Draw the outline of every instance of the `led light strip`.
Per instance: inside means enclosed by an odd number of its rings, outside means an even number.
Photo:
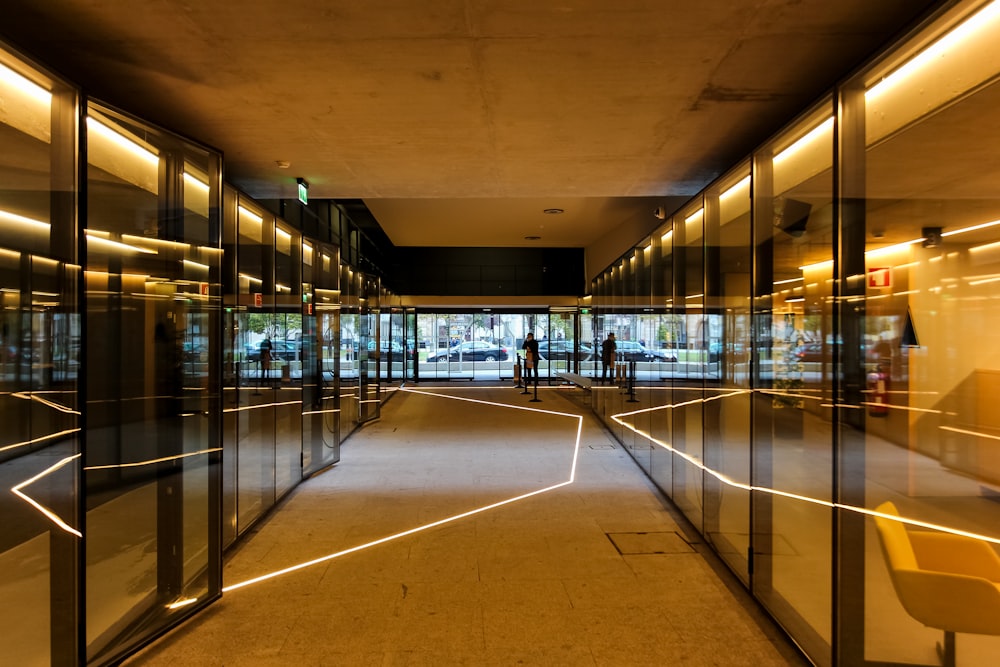
[[[888,519],[901,523],[931,529],[937,531],[971,538],[1000,545],[1000,538],[984,535],[914,519],[885,514],[865,508],[841,503],[837,503],[767,487],[757,486],[736,481],[722,473],[709,467],[694,457],[663,442],[646,432],[623,421],[620,417],[644,411],[640,411],[610,416],[616,423],[645,438],[650,442],[676,455],[726,485],[748,491],[759,492],[805,502],[835,509],[847,510],[855,513]]]
[[[82,533],[69,525],[53,512],[33,499],[29,496],[20,490],[25,487],[61,468],[70,462],[80,457],[81,453],[65,458],[32,477],[11,488],[11,492],[19,497],[31,505],[60,528],[65,531],[78,537],[82,537]]]
[[[222,588],[223,593],[228,592],[293,572],[343,556],[466,518],[570,485],[574,482],[582,435],[583,417],[573,414],[480,400],[406,388],[402,387],[399,391],[447,399],[469,402],[498,407],[575,418],[577,422],[576,441],[569,480],[553,485],[445,518],[353,547],[306,562],[289,567]]]

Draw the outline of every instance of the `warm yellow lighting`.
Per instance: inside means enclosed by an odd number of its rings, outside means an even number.
[[[672,228],[661,235],[661,242],[665,244],[670,243],[673,232]]]
[[[968,252],[976,252],[991,251],[1000,248],[1000,242],[994,242],[992,243],[970,247]]]
[[[11,492],[32,506],[42,514],[63,530],[78,537],[82,537],[82,533],[69,525],[53,512],[36,501],[22,491],[26,487],[45,476],[49,475],[74,460],[80,457],[80,453],[66,458],[65,458],[49,467],[36,475],[22,482],[11,488]]]
[[[885,254],[902,251],[907,249],[914,244],[923,242],[925,238],[921,237],[909,241],[871,250],[865,252],[865,257],[869,258]]]
[[[807,133],[773,157],[773,162],[776,164],[785,160],[791,157],[816,141],[820,139],[827,133],[832,131],[834,119],[830,117],[812,129]]]
[[[695,294],[686,296],[685,299],[689,299],[687,300],[694,299],[703,298],[704,294],[702,293],[698,293],[700,294]]]
[[[0,452],[2,452],[20,447],[30,446],[36,444],[52,439],[70,435],[79,432],[80,428],[73,428],[45,435],[29,440],[13,443],[0,447]]]
[[[773,282],[774,286],[786,284],[803,281],[805,279],[802,277],[797,277],[799,278],[794,278],[783,280]],[[802,268],[804,267],[799,267]]]
[[[10,397],[35,401],[61,412],[69,414],[80,415],[80,412],[71,408],[49,400],[35,393],[13,392]]]
[[[187,259],[181,260],[184,265],[194,268],[207,271],[211,268],[209,265]]]
[[[992,2],[971,16],[930,45],[887,76],[869,88],[865,93],[866,103],[870,103],[883,94],[902,83],[922,69],[945,59],[962,46],[964,42],[971,41],[981,33],[989,37],[1000,29],[1000,3]]]
[[[239,277],[248,281],[253,282],[258,284],[262,284],[262,279],[256,277],[248,274],[242,273],[237,274]]]
[[[188,606],[197,602],[199,598],[188,598],[186,599],[178,600],[166,606],[167,609],[172,610]]]
[[[238,213],[249,218],[255,222],[259,224],[263,222],[263,217],[246,208],[242,206],[238,206]]]
[[[44,104],[50,104],[52,95],[51,92],[2,64],[0,64],[0,81],[6,84]]]
[[[281,241],[285,242],[289,242],[292,238],[290,234],[279,227],[276,227],[275,231],[277,236]]]
[[[833,264],[833,260],[826,260],[824,261],[808,265],[798,267],[800,271],[824,270],[828,270],[832,268]]]
[[[99,247],[120,252],[127,252],[147,254],[158,254],[157,251],[139,247],[116,241],[111,240],[108,233],[96,230],[85,230],[88,246],[92,242]]]
[[[51,225],[47,222],[16,214],[4,210],[0,210],[0,221],[23,226],[40,231],[49,232]]]
[[[685,219],[685,223],[689,224],[701,221],[704,210],[703,208],[699,208],[699,209]]]
[[[122,134],[121,132],[103,123],[92,116],[87,116],[87,130],[101,136],[110,141],[115,145],[154,165],[158,165],[159,161],[159,156],[138,143]]]
[[[724,200],[738,193],[742,190],[747,190],[748,192],[751,177],[748,175],[726,190],[719,196],[720,200]]]
[[[253,405],[236,408],[228,408],[223,410],[224,413],[245,411],[266,408],[289,405],[299,405],[303,402],[299,400],[297,401],[275,402],[270,403]]]

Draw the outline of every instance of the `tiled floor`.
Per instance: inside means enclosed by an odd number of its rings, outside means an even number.
[[[401,392],[384,406],[381,420],[355,433],[343,446],[341,464],[301,484],[284,503],[227,558],[224,575],[226,587],[313,560],[319,562],[261,582],[230,589],[218,603],[130,660],[129,665],[547,665],[807,665],[698,540],[676,521],[668,504],[594,418],[558,389],[544,389],[537,404],[511,387],[452,386]]]

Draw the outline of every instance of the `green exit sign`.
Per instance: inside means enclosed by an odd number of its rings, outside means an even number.
[[[301,203],[305,205],[308,204],[308,190],[309,184],[303,179],[298,177],[297,181],[298,193],[298,198]]]

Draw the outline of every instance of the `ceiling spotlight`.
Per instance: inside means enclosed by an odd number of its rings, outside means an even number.
[[[552,215],[564,213],[564,209],[558,208],[548,208],[543,210],[543,213]]]
[[[525,235],[524,240],[533,241],[539,240],[542,238],[539,236],[526,236]]]
[[[281,160],[277,160],[276,163],[277,167],[282,169],[286,169],[290,167],[290,163],[289,161]]]

